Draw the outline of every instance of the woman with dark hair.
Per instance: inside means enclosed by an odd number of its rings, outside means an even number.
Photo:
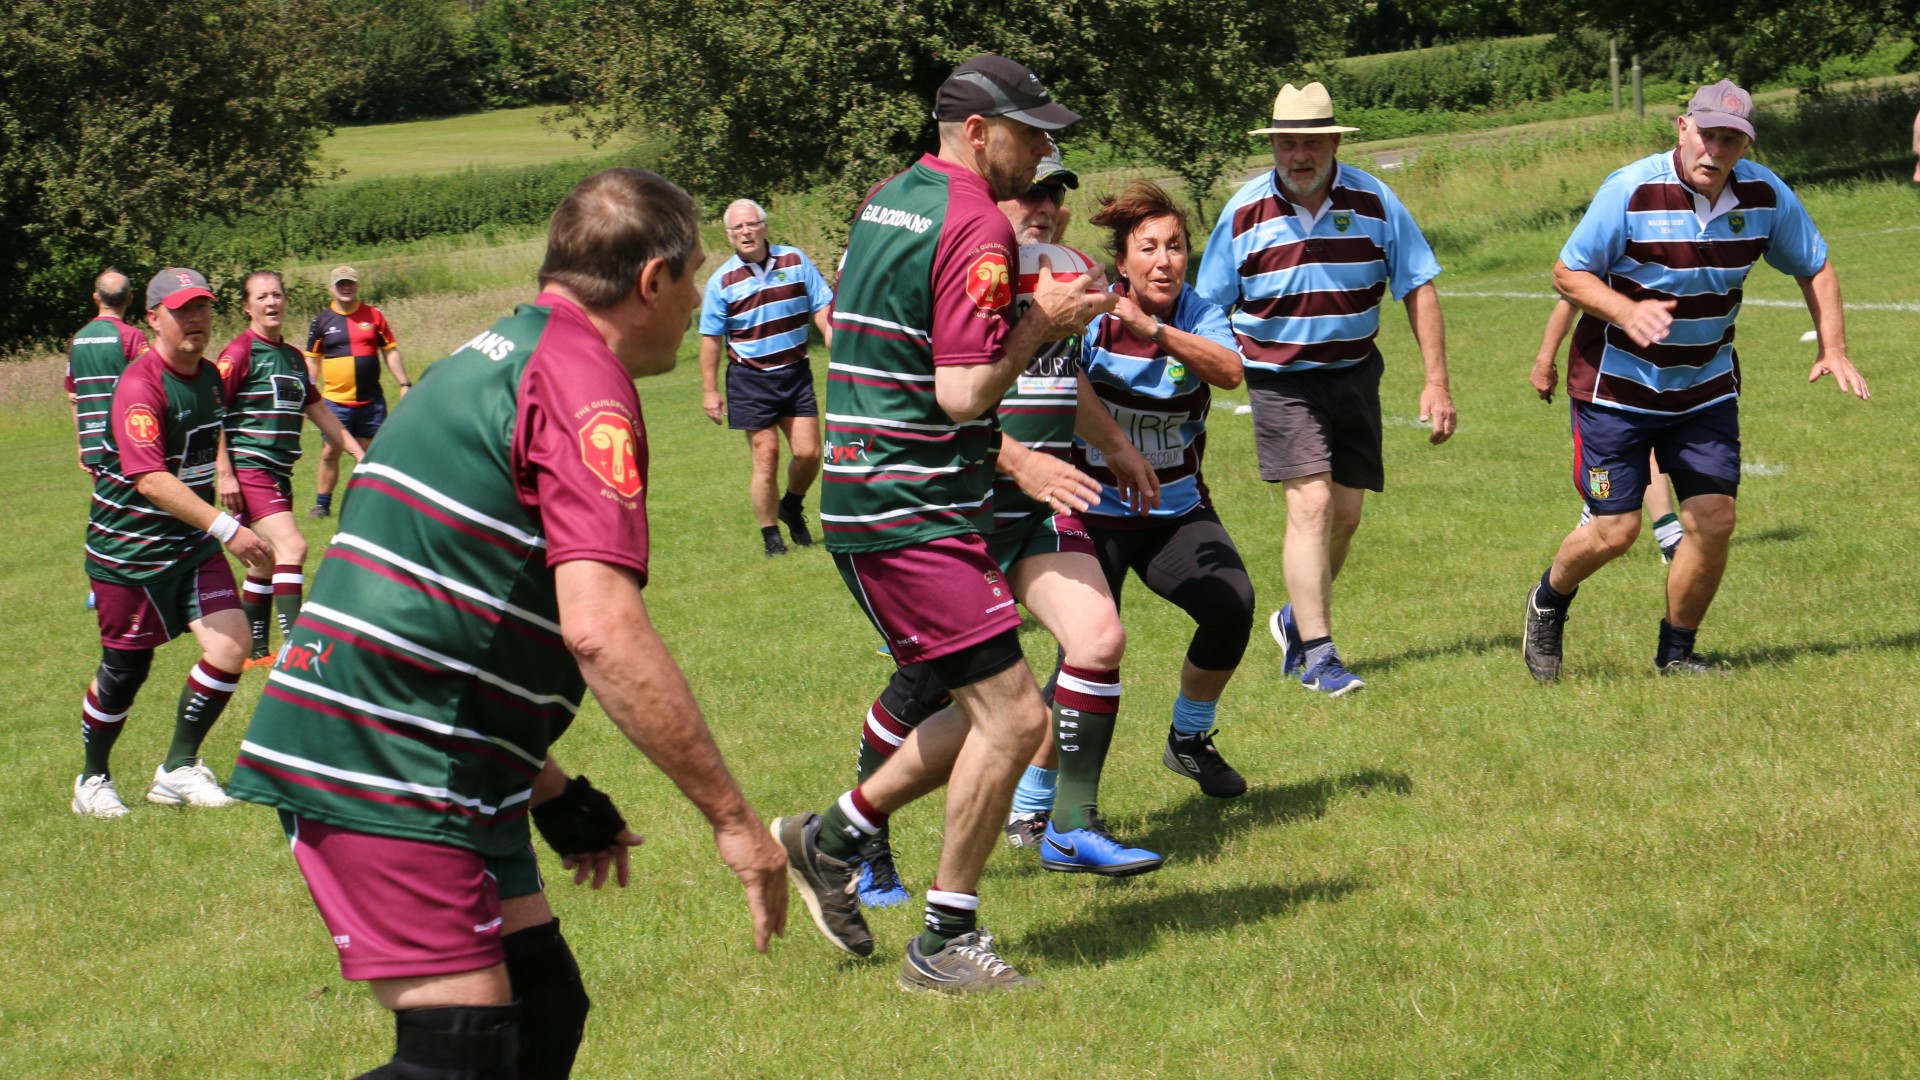
[[[1112,431],[1079,433],[1074,462],[1102,484],[1101,502],[1083,516],[1117,605],[1128,569],[1155,593],[1181,607],[1197,624],[1182,670],[1163,762],[1171,769],[1196,781],[1206,795],[1225,798],[1243,794],[1247,783],[1221,756],[1213,744],[1216,705],[1245,652],[1253,621],[1254,595],[1248,573],[1209,499],[1201,471],[1211,387],[1234,388],[1242,381],[1242,362],[1225,312],[1185,287],[1189,234],[1188,216],[1156,183],[1135,180],[1117,196],[1105,197],[1090,223],[1108,231],[1120,298],[1113,312],[1093,319],[1083,339],[1080,394],[1095,397],[1103,409],[1082,409],[1083,423],[1116,425],[1126,453],[1139,453],[1152,468],[1150,491],[1121,479],[1145,470],[1114,470],[1098,446],[1115,443]]]

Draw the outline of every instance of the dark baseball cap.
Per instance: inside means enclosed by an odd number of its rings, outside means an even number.
[[[192,300],[202,296],[212,301],[215,297],[203,275],[195,270],[179,267],[169,267],[154,275],[146,288],[147,309],[163,305],[170,310],[176,310]]]
[[[1699,127],[1712,128],[1731,128],[1742,132],[1751,140],[1756,137],[1752,123],[1753,105],[1750,94],[1731,81],[1723,79],[1711,85],[1700,88],[1689,102],[1688,113]]]
[[[1065,166],[1057,149],[1043,158],[1037,167],[1033,183],[1037,185],[1055,185],[1075,189],[1079,188],[1079,179],[1076,173]]]
[[[960,64],[941,86],[936,96],[933,118],[940,121],[962,121],[972,114],[987,117],[1005,116],[1046,131],[1060,130],[1080,120],[1080,116],[1052,101],[1047,90],[1034,73],[1018,63],[996,55],[984,54]]]

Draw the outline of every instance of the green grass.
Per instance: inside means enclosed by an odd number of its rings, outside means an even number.
[[[1806,382],[1808,321],[1791,280],[1757,268],[1741,320],[1747,477],[1731,567],[1701,642],[1732,665],[1726,678],[1674,683],[1650,673],[1663,570],[1649,543],[1592,579],[1574,610],[1564,683],[1534,686],[1517,657],[1521,594],[1575,518],[1564,405],[1539,403],[1524,381],[1550,301],[1468,293],[1543,294],[1566,211],[1636,149],[1549,152],[1490,176],[1485,161],[1396,178],[1416,216],[1442,237],[1443,291],[1460,433],[1434,449],[1414,423],[1420,367],[1400,312],[1384,314],[1387,493],[1371,499],[1335,604],[1342,654],[1371,684],[1360,696],[1327,702],[1287,684],[1261,631],[1222,704],[1220,747],[1254,784],[1244,799],[1213,803],[1157,763],[1189,624],[1133,581],[1126,590],[1126,695],[1103,798],[1116,831],[1170,857],[1161,872],[1117,883],[1044,874],[1018,852],[997,851],[982,883],[985,919],[1009,957],[1049,985],[1038,997],[962,1003],[907,998],[891,982],[915,909],[877,913],[878,958],[851,962],[820,941],[800,907],[769,958],[752,954],[741,899],[698,818],[589,705],[557,750],[614,796],[647,840],[627,892],[574,890],[546,857],[554,899],[597,1002],[578,1075],[760,1077],[962,1074],[1006,1076],[1899,1075],[1920,1072],[1916,765],[1920,623],[1911,604],[1920,504],[1911,498],[1914,312],[1862,307],[1848,318],[1852,353],[1876,389],[1866,405]],[[143,805],[121,823],[78,821],[63,808],[79,757],[76,707],[96,654],[78,551],[84,495],[58,405],[43,399],[0,412],[1,499],[14,523],[0,561],[0,682],[16,781],[0,791],[0,899],[10,914],[0,951],[0,1075],[62,1077],[351,1076],[383,1060],[391,1027],[359,988],[339,982],[333,953],[270,814],[256,807],[186,814]],[[653,570],[647,599],[749,796],[766,816],[823,806],[847,784],[861,716],[889,670],[822,551],[763,561],[746,501],[743,441],[702,418],[691,342],[676,372],[640,384],[652,448]],[[1803,189],[1853,303],[1910,303],[1915,195],[1904,183]],[[1248,424],[1225,394],[1213,416],[1206,476],[1259,589],[1261,614],[1280,603],[1281,499],[1256,478]],[[417,371],[531,290],[502,285],[472,294],[405,297],[388,311]],[[164,648],[116,753],[129,797],[163,750],[191,645]],[[941,829],[938,798],[896,816],[896,844],[909,885],[926,888]],[[261,681],[251,674],[207,750],[226,775]],[[1031,631],[1028,655],[1051,655],[1043,633]]]
[[[554,110],[547,106],[498,110],[433,120],[339,128],[321,143],[323,166],[339,170],[338,181],[347,182],[392,177],[454,173],[475,167],[505,167],[547,163],[559,159],[600,156],[619,146],[595,149],[588,142],[574,138],[567,126],[542,124],[543,115]]]

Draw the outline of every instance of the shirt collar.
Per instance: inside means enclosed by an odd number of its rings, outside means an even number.
[[[1724,215],[1740,205],[1735,189],[1734,176],[1730,174],[1718,198],[1710,203],[1705,195],[1692,187],[1681,170],[1677,148],[1670,159],[1670,166],[1678,183],[1686,190],[1692,201],[1693,211],[1700,226],[1703,230],[1719,217]]]
[[[1292,199],[1283,186],[1276,168],[1270,171],[1271,182],[1276,195],[1287,205],[1291,214],[1299,225],[1302,235],[1310,234],[1314,228],[1332,209],[1335,190],[1341,187],[1340,165],[1336,160],[1329,185],[1327,196],[1316,211],[1309,212],[1304,206]]]

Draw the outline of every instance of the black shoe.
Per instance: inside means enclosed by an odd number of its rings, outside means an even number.
[[[814,923],[834,946],[863,958],[872,954],[875,945],[856,896],[856,865],[824,855],[816,844],[822,821],[817,813],[808,813],[774,820],[769,831],[786,851],[790,878],[811,913]]]
[[[779,536],[776,529],[763,535],[765,557],[771,558],[788,554],[789,549]]]
[[[808,525],[807,518],[800,504],[789,505],[783,500],[778,511],[778,518],[787,528],[794,545],[800,547],[811,546],[814,541]]]
[[[1526,605],[1525,635],[1523,641],[1523,656],[1529,671],[1536,680],[1542,682],[1556,681],[1560,677],[1564,626],[1569,613],[1565,608],[1541,607],[1536,600],[1538,586],[1529,589]]]
[[[1042,810],[1024,814],[1011,811],[1003,830],[1007,841],[1014,848],[1032,850],[1038,850],[1046,832],[1051,812]]]
[[[1225,762],[1213,744],[1214,731],[1185,738],[1170,728],[1162,763],[1171,770],[1196,781],[1205,795],[1218,798],[1230,798],[1242,795],[1246,790],[1246,782],[1240,774]]]
[[[309,511],[307,515],[308,519],[319,519],[331,517],[331,510],[329,506],[315,504]]]

